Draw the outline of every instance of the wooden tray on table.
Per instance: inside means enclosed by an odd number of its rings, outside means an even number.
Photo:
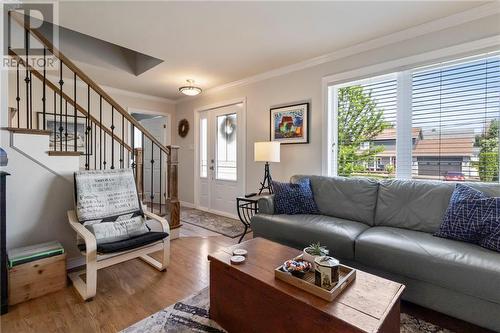
[[[299,278],[284,270],[282,265],[275,269],[275,278],[279,279],[294,286],[325,300],[331,302],[356,278],[356,271],[354,268],[340,264],[339,267],[339,282],[333,286],[332,289],[328,290],[315,285],[315,274],[314,269],[306,273],[303,278]],[[302,255],[293,259],[296,260],[301,259]]]

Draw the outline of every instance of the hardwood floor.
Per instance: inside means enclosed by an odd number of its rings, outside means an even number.
[[[97,294],[93,301],[84,303],[69,284],[65,289],[9,308],[9,313],[0,317],[0,333],[41,332],[117,332],[150,315],[208,286],[208,253],[236,243],[238,238],[232,239],[192,225],[184,224],[181,228],[180,238],[171,242],[171,262],[167,272],[161,273],[138,259],[112,266],[99,271],[98,278]],[[402,311],[458,333],[473,332],[490,332],[478,327],[427,309],[422,308],[410,303],[403,302]],[[248,233],[244,239],[252,239],[252,234]]]
[[[91,302],[83,302],[70,285],[63,290],[23,303],[10,307],[9,312],[1,317],[0,332],[6,332],[116,332],[208,286],[208,253],[236,243],[238,238],[233,239],[219,235],[198,227],[184,225],[181,229],[181,237],[171,242],[171,263],[166,273],[159,272],[138,259],[116,265],[99,271],[96,297]],[[245,236],[251,239],[251,233]]]

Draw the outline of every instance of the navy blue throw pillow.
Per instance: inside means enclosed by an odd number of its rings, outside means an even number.
[[[318,214],[319,212],[313,196],[310,184],[310,181],[307,177],[294,183],[282,183],[273,181],[272,183],[275,196],[274,199],[274,208],[276,214],[286,214],[290,215],[301,214]]]
[[[500,252],[500,197],[490,197],[482,200],[483,207],[483,211],[487,212],[488,223],[486,227],[486,236],[480,241],[479,245],[485,248],[499,252]]]
[[[455,189],[450,199],[450,202],[439,229],[435,234],[435,236],[473,243],[492,250],[500,252],[500,198],[489,197],[481,192],[463,184],[457,184]]]

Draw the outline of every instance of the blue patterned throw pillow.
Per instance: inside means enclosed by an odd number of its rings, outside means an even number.
[[[500,252],[500,197],[491,197],[491,198],[482,199],[484,208],[482,209],[488,212],[488,218],[487,216],[489,222],[486,227],[486,236],[481,240],[479,245],[485,248],[499,252]]]
[[[435,236],[468,242],[480,245],[486,248],[500,252],[500,198],[488,197],[481,192],[463,184],[457,184],[455,189],[450,199],[450,202],[439,229],[435,234]]]
[[[307,177],[294,183],[282,183],[273,181],[272,183],[275,196],[274,199],[275,214],[286,214],[290,215],[301,214],[318,214],[319,212],[314,199],[310,184],[310,181]]]

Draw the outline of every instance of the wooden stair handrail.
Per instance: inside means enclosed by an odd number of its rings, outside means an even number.
[[[127,144],[121,140],[121,139],[89,113],[79,104],[74,102],[74,100],[63,91],[61,95],[61,89],[49,80],[45,80],[46,85],[52,90],[65,99],[69,104],[75,108],[82,114],[83,114],[86,118],[88,114],[89,119],[106,133],[112,137],[117,142],[130,152],[132,152],[132,148]],[[23,64],[27,66],[28,70],[37,78],[43,82],[43,75],[35,69],[29,64],[24,64],[22,57],[16,54],[13,50],[9,50],[9,54],[16,58],[16,60]]]
[[[170,149],[163,145],[153,136],[134,118],[124,109],[95,82],[90,78],[59,50],[42,34],[37,30],[30,27],[28,20],[24,20],[25,15],[13,11],[9,11],[9,15],[14,18],[14,20],[22,26],[41,42],[49,51],[61,61],[83,81],[88,85],[121,114],[150,140],[163,151],[168,155],[170,154]]]

